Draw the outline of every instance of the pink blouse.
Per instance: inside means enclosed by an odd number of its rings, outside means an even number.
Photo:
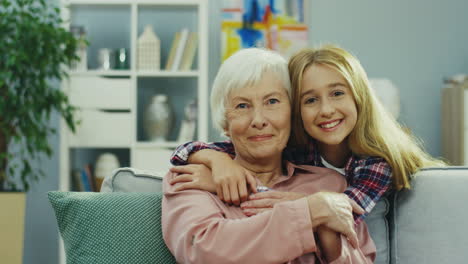
[[[205,191],[195,190],[173,191],[176,185],[172,186],[167,182],[177,175],[169,172],[163,180],[162,224],[163,236],[168,247],[179,263],[253,263],[257,264],[266,263],[326,263],[315,241],[309,210],[308,203],[306,198],[276,204],[271,210],[251,217],[245,216],[239,207],[224,204],[217,196]],[[286,191],[312,194],[319,191],[342,192],[346,189],[347,185],[344,177],[335,171],[325,168],[304,165],[298,166],[288,162],[287,167],[287,176],[279,177],[271,188],[278,191]],[[331,263],[372,263],[375,258],[376,248],[368,233],[366,224],[362,222],[356,226],[359,243],[359,249],[354,249],[343,235],[341,236],[342,248],[340,257]]]

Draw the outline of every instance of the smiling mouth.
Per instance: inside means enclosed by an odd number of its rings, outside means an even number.
[[[258,135],[256,136],[252,136],[248,138],[249,140],[254,141],[263,141],[268,140],[272,138],[272,135]]]
[[[318,126],[324,129],[332,129],[339,125],[340,124],[342,120],[337,120],[332,122],[321,124]]]

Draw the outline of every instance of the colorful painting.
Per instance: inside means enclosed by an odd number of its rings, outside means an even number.
[[[308,34],[307,26],[304,19],[304,0],[223,0],[222,19],[222,60],[227,58],[239,49],[251,47],[263,47],[277,51],[287,58],[300,49],[307,46],[308,41],[307,32]]]

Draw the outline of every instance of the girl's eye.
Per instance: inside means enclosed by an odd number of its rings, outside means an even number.
[[[316,102],[317,99],[312,97],[313,98],[310,98],[306,99],[304,103],[307,104],[311,104],[315,102]]]
[[[247,103],[241,103],[237,105],[236,108],[237,109],[246,109],[248,107]]]
[[[270,99],[268,99],[268,104],[274,104],[279,103],[279,100],[274,98]]]

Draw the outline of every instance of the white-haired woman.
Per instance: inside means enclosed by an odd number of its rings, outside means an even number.
[[[206,168],[206,177],[197,177],[207,191],[192,189],[180,188],[185,180],[191,181],[193,177],[168,173],[164,179],[164,189],[162,224],[163,233],[166,244],[179,262],[184,263],[318,263],[324,262],[337,263],[371,263],[375,257],[375,248],[364,223],[357,224],[354,234],[357,238],[354,248],[345,236],[339,234],[340,216],[345,218],[352,224],[352,211],[363,213],[360,208],[348,198],[341,194],[347,185],[345,179],[338,173],[329,169],[310,166],[296,166],[291,163],[282,164],[282,153],[288,141],[291,125],[290,85],[286,60],[274,52],[254,48],[239,51],[224,62],[219,71],[215,80],[211,96],[211,104],[215,123],[231,140],[237,153],[235,161],[251,173],[257,186],[265,187],[271,191],[301,193],[303,198],[278,203],[270,210],[251,217],[246,217],[241,208],[224,204],[215,194],[217,188],[212,181],[210,171]]]

